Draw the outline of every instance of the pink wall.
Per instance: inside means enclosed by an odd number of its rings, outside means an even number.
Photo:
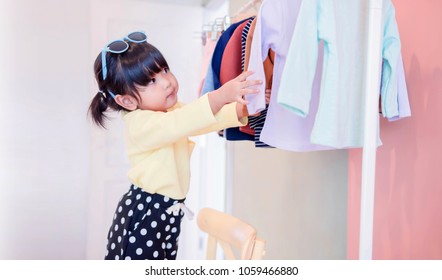
[[[381,121],[381,137],[384,144],[378,150],[377,155],[373,246],[373,259],[442,259],[442,0],[393,0],[396,9],[396,13],[402,45],[402,51],[413,117],[395,122]],[[361,162],[362,154],[360,148],[349,151],[349,187],[347,255],[349,259],[358,259],[359,233]]]

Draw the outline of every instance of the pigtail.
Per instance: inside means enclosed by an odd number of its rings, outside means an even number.
[[[105,128],[105,120],[109,118],[108,117],[105,113],[109,106],[110,98],[112,97],[106,96],[106,94],[100,91],[96,94],[92,100],[88,110],[88,113],[91,118],[96,125]]]

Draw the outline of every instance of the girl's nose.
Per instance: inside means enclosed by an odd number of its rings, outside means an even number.
[[[165,89],[169,88],[171,84],[171,82],[169,78],[165,77],[163,79],[163,84]]]

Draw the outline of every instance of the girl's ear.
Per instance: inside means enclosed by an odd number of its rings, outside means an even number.
[[[125,94],[127,95],[122,95],[118,94],[120,95],[116,95],[115,100],[116,103],[126,109],[130,111],[132,111],[138,108],[138,101],[132,96]]]

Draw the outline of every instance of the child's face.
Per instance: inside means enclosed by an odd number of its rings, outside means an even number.
[[[138,103],[138,109],[146,110],[161,111],[165,111],[170,108],[174,106],[177,102],[178,83],[174,75],[170,72],[168,68],[164,68],[161,72],[156,74],[153,78],[151,82],[145,87],[139,88],[140,98],[141,96],[141,102]]]

